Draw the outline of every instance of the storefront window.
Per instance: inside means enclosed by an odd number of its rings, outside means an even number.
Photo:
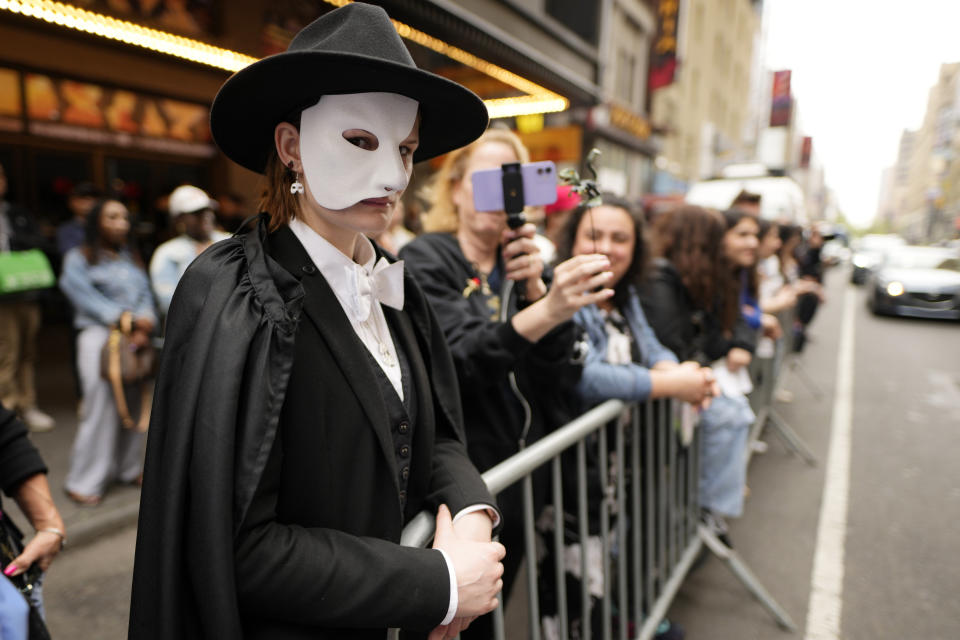
[[[37,149],[30,152],[31,160],[26,164],[29,168],[27,178],[32,185],[33,197],[32,202],[28,203],[43,225],[45,233],[52,237],[53,227],[71,217],[66,205],[67,197],[74,186],[82,182],[91,181],[92,177],[91,157],[87,154],[62,151],[58,150]]]

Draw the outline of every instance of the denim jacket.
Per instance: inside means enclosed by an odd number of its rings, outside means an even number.
[[[585,330],[590,346],[578,386],[578,391],[584,403],[590,405],[613,398],[629,401],[642,401],[648,398],[653,387],[649,369],[661,361],[677,362],[676,356],[660,343],[647,321],[641,307],[636,291],[631,286],[629,297],[621,310],[630,328],[631,333],[639,348],[642,362],[623,365],[610,364],[605,361],[608,343],[608,338],[603,315],[595,304],[579,309],[573,320]]]
[[[149,317],[156,323],[156,313],[148,279],[144,270],[136,265],[126,251],[115,257],[102,256],[96,264],[89,264],[80,247],[69,250],[65,257],[59,286],[75,309],[74,324],[76,328],[81,329],[96,325],[109,326],[117,322],[124,311],[132,311],[136,317]]]

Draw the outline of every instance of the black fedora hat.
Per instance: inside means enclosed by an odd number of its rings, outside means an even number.
[[[374,92],[387,92],[400,94],[420,102],[420,144],[414,155],[415,162],[429,159],[470,143],[482,134],[488,123],[488,114],[482,100],[463,86],[417,67],[383,8],[361,3],[352,3],[321,16],[294,36],[287,51],[260,60],[232,75],[220,89],[211,106],[211,132],[216,143],[227,156],[244,167],[262,173],[274,148],[274,129],[278,123],[297,117],[301,111],[316,104],[323,95]]]

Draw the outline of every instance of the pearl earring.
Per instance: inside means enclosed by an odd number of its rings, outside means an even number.
[[[290,186],[290,194],[304,194],[304,188],[303,184],[299,181],[299,173],[293,170],[293,162],[291,161],[288,166],[289,170],[294,174],[294,180]]]

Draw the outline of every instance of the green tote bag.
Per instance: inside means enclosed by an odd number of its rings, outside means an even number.
[[[44,253],[38,249],[4,252],[0,253],[0,295],[22,292],[52,287],[55,283],[56,278],[49,262]]]

